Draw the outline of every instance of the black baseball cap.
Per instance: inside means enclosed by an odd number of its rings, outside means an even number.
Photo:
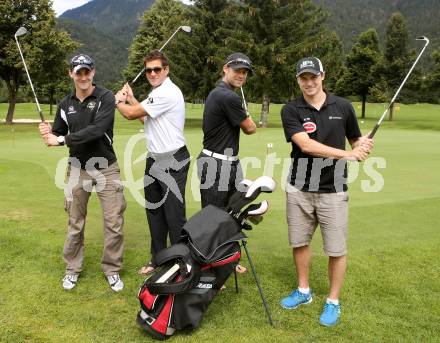
[[[239,69],[243,68],[252,71],[252,63],[249,57],[246,55],[242,53],[237,52],[231,54],[226,58],[225,63],[225,64],[233,69]]]
[[[70,62],[70,70],[76,73],[81,69],[84,68],[90,70],[94,69],[94,63],[91,57],[87,55],[83,54],[80,54],[73,57]]]
[[[297,65],[296,66],[296,75],[297,77],[304,73],[311,73],[315,75],[319,75],[319,74],[324,72],[323,66],[321,61],[318,58],[314,57],[307,57],[298,61]]]

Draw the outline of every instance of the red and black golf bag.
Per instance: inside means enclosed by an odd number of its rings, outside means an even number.
[[[159,252],[155,258],[157,266],[152,276],[145,280],[140,289],[138,296],[141,308],[137,316],[137,321],[144,331],[158,339],[167,339],[177,330],[196,328],[199,324],[205,311],[229,276],[235,271],[235,267],[241,256],[241,242],[246,250],[250,264],[271,323],[270,315],[265,301],[251,260],[245,244],[246,235],[241,230],[252,228],[245,221],[250,210],[262,207],[261,204],[252,205],[242,212],[237,211],[237,207],[242,207],[255,199],[263,189],[259,188],[256,193],[244,200],[247,192],[242,192],[241,196],[237,195],[228,206],[228,211],[211,205],[207,206],[190,218],[183,228],[181,243],[172,246]],[[267,202],[265,202],[264,212],[267,211]]]

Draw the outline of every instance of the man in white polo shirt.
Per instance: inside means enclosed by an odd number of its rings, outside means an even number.
[[[130,86],[126,84],[115,96],[117,109],[128,120],[141,119],[144,123],[148,153],[145,172],[144,191],[146,202],[146,211],[151,237],[151,260],[139,270],[141,274],[147,274],[154,270],[155,264],[155,255],[161,250],[167,247],[167,237],[169,233],[171,245],[180,241],[181,229],[186,222],[185,191],[190,158],[183,133],[185,117],[185,104],[181,90],[168,78],[169,68],[168,62],[164,54],[159,51],[152,51],[145,58],[146,77],[153,89],[145,100],[141,102],[137,101]]]

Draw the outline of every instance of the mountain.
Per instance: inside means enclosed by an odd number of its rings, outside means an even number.
[[[128,56],[128,50],[139,25],[143,12],[153,4],[155,0],[93,0],[80,7],[64,12],[58,19],[58,25],[68,31],[74,39],[84,44],[78,51],[89,53],[96,60],[98,67],[97,81],[113,83],[122,79],[120,75],[127,62]],[[386,26],[391,13],[399,10],[405,17],[411,39],[421,35],[427,36],[431,41],[428,54],[440,46],[439,26],[440,0],[311,0],[316,4],[322,6],[329,15],[327,24],[330,29],[337,32],[343,43],[344,49],[347,53],[360,34],[371,27],[376,28],[383,46]],[[414,47],[419,46],[413,43]]]
[[[82,52],[90,54],[94,58],[97,65],[97,73],[96,80],[99,84],[108,83],[112,83],[121,80],[121,72],[127,63],[128,55],[128,50],[139,25],[142,15],[154,2],[154,0],[93,0],[79,7],[64,12],[58,19],[58,26],[70,33],[71,37],[83,44],[76,52]]]
[[[121,72],[127,62],[127,48],[125,42],[114,38],[111,34],[105,33],[91,26],[87,26],[79,22],[60,18],[57,22],[57,26],[70,33],[71,38],[81,43],[83,45],[75,51],[72,56],[78,53],[84,53],[90,55],[94,60],[97,67],[95,81],[100,85],[115,82],[121,79]]]

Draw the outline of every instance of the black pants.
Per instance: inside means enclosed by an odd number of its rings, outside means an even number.
[[[170,244],[175,244],[179,242],[181,237],[181,230],[186,221],[185,189],[190,162],[190,155],[185,145],[166,159],[148,157],[146,164],[144,184],[145,184],[144,191],[146,202],[146,213],[150,231],[151,239],[151,247],[152,261],[154,264],[154,257],[159,251],[167,247],[167,237],[169,233]]]
[[[241,166],[239,160],[233,161],[227,161],[208,156],[202,153],[201,153],[197,160],[198,174],[201,184],[200,188],[201,200],[202,209],[203,208],[210,204],[222,208],[226,207],[230,197],[237,190],[236,185],[243,180],[243,176]]]

